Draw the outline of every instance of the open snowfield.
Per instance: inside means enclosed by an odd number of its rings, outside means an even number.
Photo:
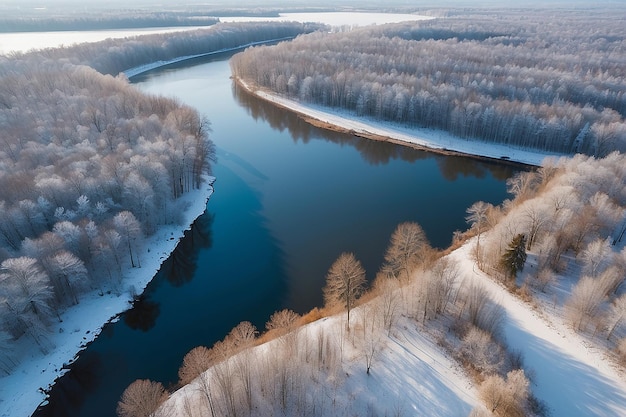
[[[65,372],[64,365],[71,363],[82,349],[100,333],[104,324],[132,306],[132,293],[140,294],[159,269],[163,261],[167,259],[178,243],[184,232],[205,211],[207,202],[213,190],[212,186],[213,178],[209,178],[200,189],[188,193],[181,197],[181,203],[188,208],[184,212],[184,225],[173,225],[160,227],[157,233],[145,240],[143,253],[139,254],[141,268],[128,268],[123,274],[125,279],[117,287],[104,289],[104,294],[100,295],[98,290],[81,297],[79,304],[65,311],[61,315],[63,322],[55,323],[47,337],[48,354],[44,355],[30,338],[24,337],[19,340],[16,350],[23,352],[20,362],[11,375],[0,378],[0,417],[29,417],[45,398],[45,391]]]

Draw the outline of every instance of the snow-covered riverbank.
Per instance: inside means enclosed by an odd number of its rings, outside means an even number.
[[[154,62],[129,69],[122,72],[129,78],[144,73],[148,71],[168,65],[180,62],[197,58],[210,56],[240,50],[252,46],[282,41],[291,39],[291,37],[287,37],[285,38],[279,38],[268,40],[253,42],[235,47],[231,48],[223,48],[215,51],[199,54],[182,56],[169,60],[163,60]]]
[[[286,98],[264,90],[256,89],[239,79],[238,83],[248,91],[260,98],[301,115],[305,119],[318,126],[348,133],[370,139],[387,141],[446,154],[456,154],[486,158],[503,161],[507,161],[536,166],[541,166],[543,160],[547,157],[558,158],[564,155],[485,142],[473,139],[460,138],[441,130],[421,128],[413,128],[390,122],[380,121],[369,118],[359,117],[349,112],[338,109],[331,109]]]
[[[65,366],[73,361],[81,350],[99,334],[105,324],[130,307],[133,294],[141,293],[158,271],[163,261],[167,259],[190,226],[205,211],[207,202],[213,191],[214,178],[209,177],[201,188],[188,193],[181,197],[181,202],[187,207],[183,215],[183,222],[179,225],[162,226],[155,234],[146,239],[143,252],[139,254],[141,268],[129,268],[123,272],[123,282],[114,288],[104,288],[104,295],[97,290],[83,296],[79,304],[61,313],[62,322],[55,323],[46,338],[46,347],[49,353],[44,355],[35,343],[27,337],[21,338],[16,349],[24,353],[20,356],[20,362],[10,375],[0,379],[0,417],[29,417],[46,398],[45,390],[49,389],[57,378],[66,372]]]

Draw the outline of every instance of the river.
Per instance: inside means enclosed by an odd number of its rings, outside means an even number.
[[[381,265],[389,237],[399,222],[415,221],[421,224],[433,246],[444,248],[451,242],[453,231],[465,229],[465,209],[478,199],[496,204],[507,198],[505,180],[517,171],[510,166],[460,157],[438,155],[388,143],[371,141],[312,127],[287,111],[275,108],[238,89],[231,81],[228,60],[224,58],[212,61],[181,63],[132,78],[138,87],[145,92],[175,96],[208,116],[212,124],[212,138],[218,150],[213,174],[218,178],[206,212],[195,223],[145,291],[135,308],[122,315],[119,321],[106,325],[97,339],[89,345],[67,373],[53,386],[49,404],[36,412],[34,416],[113,416],[121,392],[135,379],[152,379],[170,387],[177,379],[177,370],[186,352],[198,345],[211,345],[244,319],[262,328],[272,312],[286,307],[302,313],[322,304],[322,290],[327,269],[342,252],[352,252],[361,260],[371,280]]]

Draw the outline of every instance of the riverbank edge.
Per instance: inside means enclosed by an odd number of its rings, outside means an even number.
[[[117,321],[123,313],[131,308],[135,296],[142,293],[160,269],[198,217],[205,213],[208,202],[214,191],[215,176],[206,176],[201,187],[182,196],[179,201],[185,207],[180,224],[174,225],[165,225],[159,228],[156,233],[146,239],[142,252],[138,254],[142,267],[127,267],[123,272],[122,282],[105,288],[93,290],[83,295],[77,305],[70,308],[60,314],[61,321],[53,323],[46,337],[46,344],[50,351],[44,354],[31,340],[20,339],[16,348],[25,352],[20,362],[10,375],[0,378],[0,417],[27,417],[32,415],[38,408],[47,404],[48,393],[57,380],[69,370],[69,365],[73,363],[87,346],[96,339],[106,325]]]
[[[129,79],[138,75],[145,73],[154,69],[161,68],[173,64],[194,59],[207,57],[224,53],[234,52],[240,50],[253,46],[290,40],[294,38],[293,36],[252,42],[239,46],[221,49],[209,52],[199,54],[182,56],[168,60],[161,60],[128,69],[121,72],[123,74]]]
[[[294,113],[309,124],[321,128],[372,140],[388,142],[421,150],[444,155],[468,157],[484,161],[520,166],[535,167],[541,166],[546,158],[558,159],[569,155],[546,152],[539,152],[531,149],[519,148],[476,140],[460,138],[441,130],[422,128],[412,128],[389,122],[375,120],[357,116],[345,110],[330,108],[289,99],[268,90],[250,84],[239,77],[232,76],[234,82],[243,89],[254,96],[273,105]]]

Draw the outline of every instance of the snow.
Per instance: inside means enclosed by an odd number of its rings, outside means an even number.
[[[170,60],[161,60],[139,66],[123,71],[124,74],[129,78],[151,70],[175,63],[196,58],[214,55],[226,52],[234,51],[257,45],[286,40],[292,38],[279,38],[275,39],[254,42],[231,48],[224,48],[210,52],[192,55],[181,56]]]
[[[431,335],[414,320],[406,317],[400,318],[390,336],[384,338],[379,353],[374,357],[369,376],[366,371],[366,364],[362,351],[358,348],[361,331],[358,326],[364,307],[358,307],[351,312],[351,333],[345,333],[346,313],[324,318],[304,326],[298,330],[299,341],[275,339],[254,348],[252,352],[253,363],[266,363],[288,343],[296,343],[298,352],[304,351],[302,339],[308,339],[310,345],[308,349],[313,350],[320,332],[337,345],[343,346],[340,363],[318,368],[303,359],[291,358],[305,383],[304,390],[308,396],[310,414],[340,416],[396,415],[452,417],[467,416],[473,408],[480,404],[475,388],[460,366],[435,344]],[[174,393],[163,407],[174,416],[186,416],[185,402],[197,395],[199,391],[195,381]],[[266,405],[256,415],[293,415],[294,409],[281,410],[279,404]],[[299,394],[296,388],[291,390],[291,397],[287,402],[293,404]],[[311,403],[315,405],[315,412],[311,411]],[[209,369],[209,380],[214,380]],[[297,414],[307,414],[301,410]],[[267,408],[273,408],[268,414]]]
[[[391,141],[415,146],[440,152],[461,154],[514,162],[536,166],[540,166],[546,157],[557,158],[564,155],[561,154],[537,151],[529,148],[522,148],[470,139],[460,138],[441,130],[421,128],[412,128],[391,122],[375,120],[371,118],[359,117],[347,111],[339,109],[331,109],[286,98],[264,90],[256,90],[242,80],[239,80],[240,84],[254,94],[263,99],[302,115],[320,122],[329,124],[346,130],[355,135]]]
[[[158,231],[145,242],[143,253],[139,254],[141,268],[128,268],[123,274],[123,282],[117,287],[105,288],[103,296],[96,291],[83,295],[79,304],[61,313],[62,322],[54,324],[47,338],[49,353],[44,355],[28,337],[21,338],[18,342],[17,350],[23,352],[19,364],[13,371],[11,375],[0,378],[0,417],[29,417],[46,398],[44,391],[51,387],[55,380],[66,372],[64,367],[74,361],[80,351],[100,333],[104,324],[111,320],[115,320],[119,314],[131,307],[132,293],[141,293],[182,238],[184,231],[189,229],[194,220],[205,211],[207,202],[213,190],[212,184],[215,178],[209,177],[200,189],[185,194],[180,201],[186,208],[182,225],[169,225],[160,227]]]
[[[611,363],[600,349],[590,344],[581,336],[568,327],[560,316],[540,314],[530,305],[517,298],[502,286],[477,269],[471,257],[471,248],[476,244],[472,240],[452,253],[450,257],[458,262],[467,279],[476,281],[488,291],[493,301],[505,309],[506,315],[503,325],[503,333],[509,346],[523,354],[524,366],[530,372],[533,394],[548,405],[551,417],[590,416],[626,416],[626,373]]]

